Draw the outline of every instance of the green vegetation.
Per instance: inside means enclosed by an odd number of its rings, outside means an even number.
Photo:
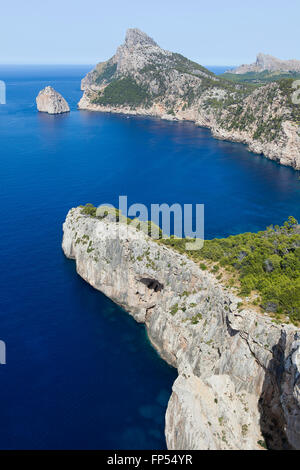
[[[175,315],[178,311],[179,310],[178,303],[177,303],[175,304],[174,304],[170,311],[171,316],[172,315]]]
[[[142,231],[152,238],[157,239],[162,239],[163,233],[159,226],[150,221],[142,221],[137,218],[133,219],[123,216],[120,210],[113,207],[107,206],[99,206],[97,209],[92,203],[88,203],[84,206],[81,206],[81,214],[86,215],[100,219],[102,219],[109,215],[112,216],[110,220],[123,223],[128,225],[130,224],[138,230]]]
[[[219,76],[227,80],[232,81],[236,83],[249,83],[262,84],[280,80],[285,78],[289,79],[290,78],[294,80],[296,79],[300,79],[300,73],[294,72],[279,73],[277,72],[264,71],[262,72],[250,72],[243,74],[237,74],[226,72]]]
[[[229,285],[238,285],[242,296],[248,296],[255,290],[259,295],[259,303],[263,309],[277,315],[278,320],[282,314],[287,315],[294,324],[300,321],[300,230],[296,227],[297,221],[291,216],[282,227],[269,227],[264,231],[256,233],[246,233],[222,239],[216,239],[205,241],[202,249],[197,251],[185,251],[185,239],[179,239],[172,237],[168,239],[162,239],[160,242],[172,247],[181,253],[185,253],[201,265],[203,260],[215,263],[229,272],[232,277]]]
[[[248,431],[248,426],[247,424],[243,424],[242,427],[242,436],[245,437],[247,435]]]
[[[92,102],[96,104],[114,106],[124,105],[128,105],[133,107],[138,106],[148,101],[149,96],[145,88],[139,85],[133,78],[129,77],[118,79],[113,81],[101,92],[99,92],[96,98],[94,98]]]
[[[120,212],[118,209],[108,206],[101,206],[101,210],[99,207],[98,210],[98,215],[97,213],[97,209],[93,204],[89,203],[85,204],[87,205],[83,206],[82,207],[81,214],[88,215],[92,217],[96,217],[100,219],[104,218],[105,217],[110,214],[115,216],[117,222],[119,221],[120,217]]]
[[[290,217],[282,227],[276,226],[270,226],[264,231],[256,233],[245,233],[221,239],[205,240],[202,250],[187,251],[185,248],[186,240],[172,237],[168,238],[162,238],[162,230],[155,226],[159,231],[159,242],[171,247],[182,253],[186,254],[199,264],[202,270],[208,269],[208,264],[212,264],[211,271],[216,274],[222,267],[231,275],[227,283],[227,287],[238,287],[240,296],[248,296],[255,291],[260,297],[252,303],[260,305],[264,310],[276,315],[278,321],[283,314],[288,316],[292,322],[296,323],[300,322],[300,232],[296,218]],[[100,219],[113,212],[116,216],[116,221],[131,224],[138,230],[142,230],[150,236],[153,231],[154,223],[128,219],[121,214],[118,209],[103,206]],[[87,204],[80,209],[83,214],[97,218],[96,209],[92,204]],[[153,261],[146,252],[149,267],[156,268]],[[180,309],[176,303],[169,312],[173,315]],[[195,323],[200,319],[197,315],[191,319]],[[186,297],[191,293],[184,291],[181,296]],[[242,308],[243,303],[238,303],[238,309]],[[91,250],[91,243],[87,249]],[[220,274],[217,279],[222,279]],[[78,242],[88,242],[79,240]]]
[[[199,72],[200,72],[212,77],[215,77],[215,74],[199,64],[188,59],[182,55],[178,53],[173,53],[172,56],[173,61],[172,68],[174,68],[178,71],[182,73],[186,73],[199,76]]]
[[[187,291],[184,291],[180,294],[178,295],[181,297],[187,297],[191,295],[191,293]]]
[[[94,248],[92,248],[92,241],[90,241],[88,246],[87,249],[87,253],[92,253],[90,252],[94,251]]]
[[[258,139],[263,138],[264,140],[271,141],[275,139],[278,135],[280,132],[283,120],[284,120],[283,116],[280,116],[275,118],[271,118],[265,121],[262,119],[259,121],[253,136],[254,139]]]
[[[116,64],[103,63],[105,64],[100,64],[101,69],[100,67],[99,73],[95,81],[96,84],[98,85],[105,81],[110,81],[115,73],[117,68],[117,64],[115,63]]]
[[[261,93],[257,94],[256,99],[257,104],[254,109],[245,105],[245,98],[256,88],[262,86],[252,84],[242,83],[238,92],[229,92],[224,99],[208,98],[204,106],[214,108],[217,114],[217,120],[219,125],[229,130],[251,131],[253,126],[253,138],[259,140],[270,142],[281,137],[282,129],[282,125],[283,121],[288,120],[300,125],[300,106],[292,102],[292,97],[295,90],[293,87],[294,79],[290,78],[286,78],[275,81],[271,86],[262,88]],[[276,100],[281,103],[276,105]]]
[[[258,445],[259,445],[265,449],[267,449],[267,446],[265,441],[263,440],[259,440],[257,441]]]
[[[175,70],[180,73],[184,73],[198,77],[200,76],[202,80],[207,80],[207,83],[214,83],[217,79],[214,73],[202,66],[192,61],[177,53],[173,53],[171,57],[163,66],[155,62],[146,64],[140,71],[141,75],[145,75],[145,81],[155,81],[158,87],[156,94],[156,98],[160,96],[164,96],[167,89],[166,72],[169,70]],[[190,94],[189,101],[189,106],[195,97],[194,91]],[[171,105],[170,107],[169,114],[173,114],[174,112]]]
[[[192,317],[191,318],[191,323],[194,324],[198,324],[199,322],[202,318],[202,314],[200,313],[197,314]]]
[[[90,91],[89,97],[92,103],[105,106],[128,107],[134,110],[138,107],[149,108],[155,103],[161,104],[165,112],[171,116],[175,116],[182,106],[183,110],[199,107],[199,112],[204,110],[214,118],[219,127],[228,131],[247,131],[252,139],[264,142],[278,141],[281,146],[285,136],[282,125],[287,119],[300,125],[300,106],[292,103],[291,98],[295,90],[292,87],[293,81],[300,78],[300,73],[293,72],[283,73],[265,71],[260,73],[252,72],[245,74],[237,74],[227,73],[217,76],[213,72],[177,53],[171,53],[167,55],[158,53],[152,56],[147,54],[144,67],[121,76],[117,70],[117,64],[113,62],[116,58],[100,63],[92,73],[90,77],[95,84],[104,86],[101,91]],[[172,90],[172,82],[176,83],[177,74],[186,74],[180,78],[180,99]],[[251,94],[253,99],[247,99]]]
[[[82,214],[87,215],[94,217],[96,217],[96,212],[97,208],[92,204],[88,203],[82,208],[81,212]]]
[[[137,219],[135,219],[134,223],[131,225],[134,225],[137,229],[142,231],[152,238],[157,239],[157,238],[161,239],[163,234],[161,229],[157,225],[150,221],[141,221]],[[133,221],[132,219],[128,219],[128,224],[132,223]]]
[[[292,103],[292,97],[295,90],[292,86],[295,80],[290,79],[283,79],[266,86],[257,85],[242,83],[236,91],[228,89],[228,81],[223,79],[222,88],[227,91],[226,95],[221,99],[213,98],[207,98],[203,106],[214,110],[218,124],[225,129],[251,132],[254,139],[270,142],[282,137],[282,122],[288,120],[300,125],[300,106]],[[255,98],[255,105],[251,101],[247,103],[246,98],[252,93],[255,88],[259,88]]]
[[[300,124],[300,105],[298,104],[294,104],[292,101],[292,97],[295,91],[293,87],[294,80],[293,79],[290,79],[286,80],[282,80],[279,82],[279,86],[281,91],[286,98],[288,107],[289,107],[291,113],[291,117],[290,118],[298,124]]]

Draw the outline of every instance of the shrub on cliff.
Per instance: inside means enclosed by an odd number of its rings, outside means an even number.
[[[94,103],[102,105],[113,106],[127,105],[132,106],[138,106],[141,104],[147,102],[148,94],[145,89],[136,82],[132,77],[126,77],[121,79],[112,81],[104,90],[105,91],[99,93],[97,97],[93,101]]]
[[[82,209],[82,214],[83,214],[95,217],[96,216],[96,212],[97,208],[92,204],[91,203],[87,203]]]
[[[279,314],[287,314],[293,322],[300,322],[300,232],[295,218],[291,217],[280,227],[269,227],[264,231],[256,233],[245,233],[221,239],[206,240],[201,250],[187,252],[188,255],[196,261],[207,260],[217,263],[229,271],[238,275],[241,295],[248,295],[253,291],[260,293],[262,309]],[[180,252],[185,252],[185,240],[172,238],[161,241],[166,244],[172,246]]]

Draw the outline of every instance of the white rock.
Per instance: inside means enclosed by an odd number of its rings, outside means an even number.
[[[124,224],[111,222],[83,215],[80,208],[70,210],[63,226],[64,233],[62,246],[66,256],[75,260],[78,274],[90,284],[127,310],[137,321],[145,323],[150,341],[164,359],[179,370],[167,409],[165,433],[168,449],[261,449],[262,434],[268,437],[268,447],[275,449],[289,448],[300,449],[300,355],[299,331],[294,326],[274,324],[269,318],[247,309],[239,311],[238,306],[240,299],[231,293],[225,291],[212,274],[202,270],[188,258],[152,240],[142,232]],[[172,314],[172,307],[177,304],[179,309]],[[153,289],[158,282],[162,289]],[[148,288],[146,280],[154,281]],[[192,321],[197,314],[197,322]]]
[[[60,114],[70,112],[70,109],[68,104],[61,94],[59,93],[50,86],[47,87],[40,91],[36,99],[37,109],[41,112],[45,112],[49,114]]]

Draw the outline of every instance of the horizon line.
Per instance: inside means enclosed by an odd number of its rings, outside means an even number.
[[[45,63],[25,63],[19,62],[21,63],[1,63],[0,61],[0,66],[93,66],[98,65],[99,61],[92,63],[79,63],[81,62],[75,63],[65,63],[61,62],[57,63],[53,62]],[[224,63],[222,64],[203,64],[204,67],[238,67],[238,65],[234,64],[228,64]]]

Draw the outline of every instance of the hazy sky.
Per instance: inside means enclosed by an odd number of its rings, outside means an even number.
[[[34,64],[39,63],[92,64],[107,59],[113,55],[117,46],[123,42],[126,29],[130,27],[138,27],[154,38],[161,47],[178,52],[204,65],[231,65],[254,62],[257,52],[269,53],[284,59],[293,58],[300,59],[299,21],[300,17],[300,0],[205,0],[47,0],[1,0],[1,19],[0,34],[1,44],[0,63],[9,64],[25,63]]]

